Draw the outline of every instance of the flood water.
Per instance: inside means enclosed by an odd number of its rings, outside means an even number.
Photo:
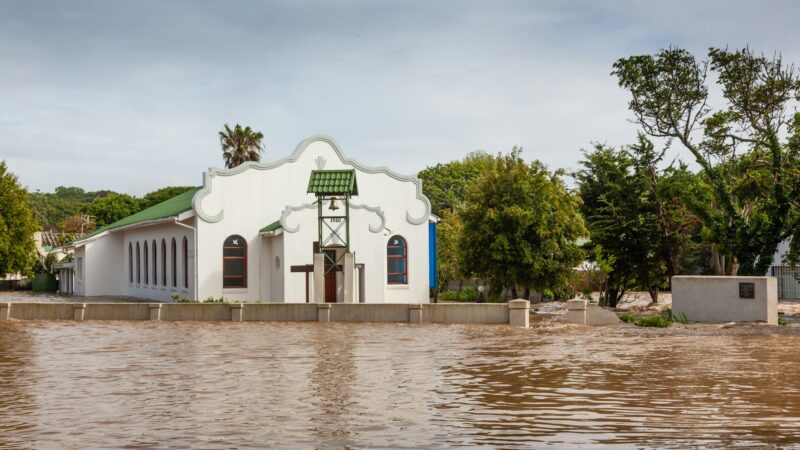
[[[622,326],[589,328],[554,325],[522,329],[505,326],[417,326],[391,324],[95,322],[0,322],[0,448],[527,448],[545,446],[552,448],[672,448],[789,447],[800,444],[800,334],[757,327],[731,331],[712,328],[648,330]]]

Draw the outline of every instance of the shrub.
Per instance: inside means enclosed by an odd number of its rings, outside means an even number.
[[[634,323],[636,320],[636,318],[633,314],[629,313],[619,313],[618,316],[621,321],[625,323]]]
[[[619,313],[618,316],[620,320],[626,323],[631,323],[637,326],[646,327],[657,327],[662,328],[671,326],[672,323],[679,322],[685,324],[690,323],[684,312],[677,316],[673,315],[671,309],[667,309],[660,314],[643,316],[636,316],[631,313]]]
[[[444,291],[439,294],[439,299],[445,301],[473,302],[477,299],[477,293],[474,287],[467,287],[459,291]]]
[[[638,318],[634,323],[635,325],[643,327],[657,327],[661,328],[670,326],[672,322],[670,321],[662,315],[652,315],[648,316],[643,316]]]

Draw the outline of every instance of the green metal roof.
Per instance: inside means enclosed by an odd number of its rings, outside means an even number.
[[[355,170],[352,169],[348,170],[312,170],[307,192],[319,195],[358,195],[358,191]]]
[[[259,231],[263,233],[266,232],[274,232],[281,228],[280,220],[278,220],[264,227]]]
[[[161,219],[175,216],[192,209],[192,200],[195,193],[202,188],[196,187],[183,193],[110,224],[99,228],[93,232],[76,239],[73,243],[82,241],[106,231],[142,222]]]

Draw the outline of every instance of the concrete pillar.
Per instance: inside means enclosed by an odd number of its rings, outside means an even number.
[[[0,321],[5,321],[10,319],[10,315],[11,303],[0,303]]]
[[[423,304],[409,304],[409,323],[414,324],[422,324],[422,312]]]
[[[355,290],[356,286],[354,277],[355,273],[355,261],[353,253],[345,253],[343,256],[343,269],[344,279],[343,300],[342,298],[343,303],[355,303]]]
[[[529,327],[529,323],[530,301],[523,299],[516,299],[508,302],[509,314],[509,325],[516,326],[527,328]]]
[[[162,305],[160,304],[152,304],[149,306],[150,320],[153,321],[158,321],[162,319],[160,319],[161,313],[161,309]]]
[[[85,303],[82,303],[78,304],[74,304],[73,307],[73,319],[76,321],[83,321],[85,316],[85,311],[86,305]]]
[[[235,322],[239,322],[242,321],[243,311],[244,305],[242,304],[232,304],[231,307],[231,320]]]
[[[585,325],[587,324],[587,300],[576,299],[572,299],[567,301],[567,318],[568,322],[573,323]]]
[[[322,303],[317,305],[318,311],[318,321],[321,323],[325,323],[330,322],[330,318],[331,304]]]
[[[325,301],[324,294],[325,296],[325,255],[321,253],[315,253],[313,256],[313,266],[314,270],[313,275],[313,283],[314,287],[313,292],[313,302],[318,303],[324,303]]]

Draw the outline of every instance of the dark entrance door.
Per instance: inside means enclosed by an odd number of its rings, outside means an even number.
[[[336,260],[336,254],[335,250],[325,250],[325,292],[324,297],[326,303],[336,303],[336,269],[333,268]]]

